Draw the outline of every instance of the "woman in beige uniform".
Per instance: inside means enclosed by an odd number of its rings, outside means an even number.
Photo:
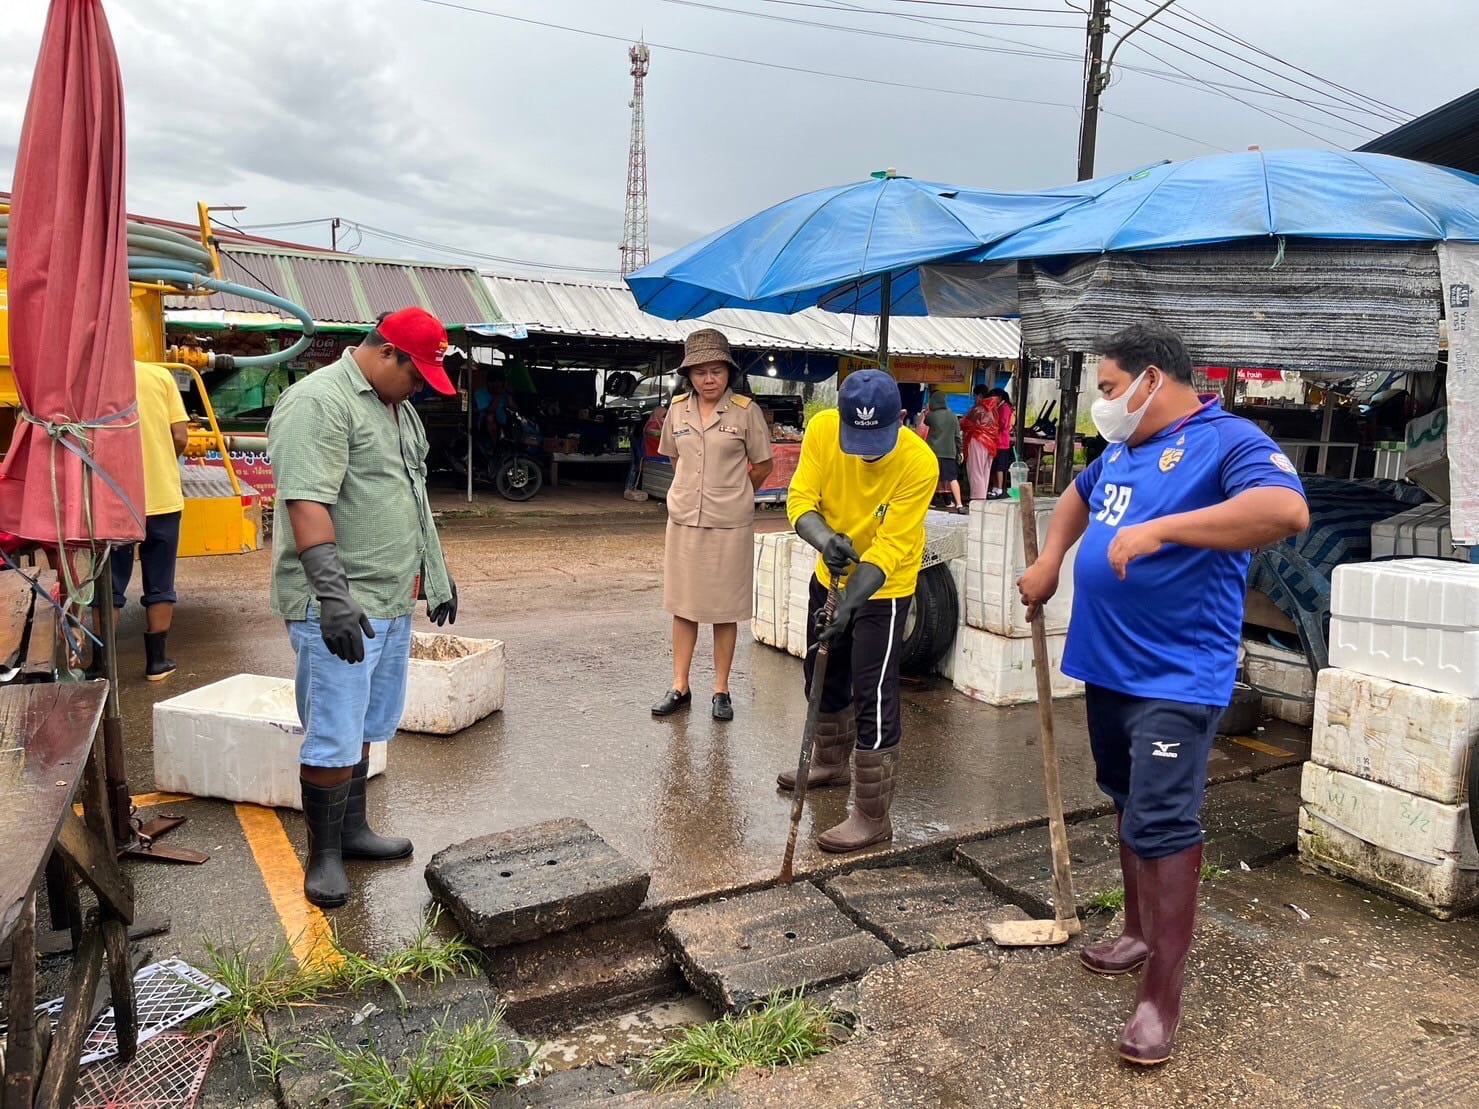
[[[688,389],[675,395],[661,431],[660,451],[674,462],[674,477],[668,493],[664,572],[664,608],[673,615],[673,686],[652,709],[654,716],[667,716],[692,703],[689,676],[700,624],[713,624],[714,654],[713,718],[733,720],[728,681],[739,623],[752,615],[754,492],[773,469],[770,435],[762,410],[748,397],[731,391],[742,376],[725,336],[716,329],[701,329],[687,336],[684,360],[677,372],[688,380]]]

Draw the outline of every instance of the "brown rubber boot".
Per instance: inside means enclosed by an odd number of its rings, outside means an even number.
[[[1087,946],[1081,950],[1080,960],[1087,969],[1098,974],[1110,976],[1126,974],[1139,969],[1146,961],[1149,951],[1142,928],[1139,898],[1139,859],[1120,838],[1119,849],[1124,888],[1124,926],[1120,935]]]
[[[807,788],[812,789],[848,785],[851,779],[849,763],[856,740],[856,721],[853,706],[840,711],[819,714],[812,760],[809,768]],[[784,790],[794,790],[797,771],[793,768],[781,772],[777,777],[778,786]]]
[[[896,746],[882,750],[856,749],[854,756],[855,769],[851,813],[843,823],[828,830],[819,837],[818,844],[822,850],[832,853],[846,853],[891,840],[892,827],[889,815],[895,787],[898,750]]]
[[[1203,849],[1200,843],[1167,857],[1138,860],[1141,918],[1150,952],[1138,985],[1136,1010],[1118,1040],[1121,1058],[1142,1065],[1158,1065],[1171,1058],[1180,1011],[1185,967],[1193,936]]]

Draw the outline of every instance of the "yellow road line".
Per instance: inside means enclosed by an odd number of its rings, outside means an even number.
[[[1234,737],[1233,742],[1260,753],[1276,757],[1293,757],[1297,752],[1277,747],[1249,737]]]
[[[237,803],[235,810],[268,892],[299,965],[306,967],[312,965],[327,969],[343,961],[334,946],[328,922],[321,910],[307,901],[302,892],[304,871],[275,810],[251,804]]]

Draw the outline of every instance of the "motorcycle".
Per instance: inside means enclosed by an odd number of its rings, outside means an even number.
[[[524,502],[534,497],[541,489],[544,482],[542,440],[538,427],[509,408],[507,427],[494,443],[486,433],[474,434],[472,446],[473,481],[486,485],[492,485],[502,497],[515,502]],[[467,431],[461,431],[455,439],[450,460],[453,471],[465,478],[467,473],[468,445]]]

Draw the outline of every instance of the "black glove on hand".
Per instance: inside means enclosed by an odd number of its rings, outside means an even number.
[[[334,543],[323,543],[298,552],[311,589],[319,602],[322,638],[331,653],[350,664],[364,661],[364,639],[376,636],[367,616],[350,594],[347,578]]]
[[[821,643],[831,644],[845,634],[863,606],[885,584],[886,576],[882,569],[871,563],[859,561],[840,592],[834,617],[831,623],[819,629],[818,638]]]
[[[795,526],[798,534],[821,553],[825,565],[833,576],[845,573],[850,565],[859,561],[860,557],[853,546],[849,537],[832,529],[818,511],[810,511],[802,515],[797,521]]]
[[[446,624],[455,624],[458,608],[458,593],[456,585],[448,571],[448,580],[452,595],[450,600],[439,605],[428,613],[429,618],[436,626],[440,627]]]

